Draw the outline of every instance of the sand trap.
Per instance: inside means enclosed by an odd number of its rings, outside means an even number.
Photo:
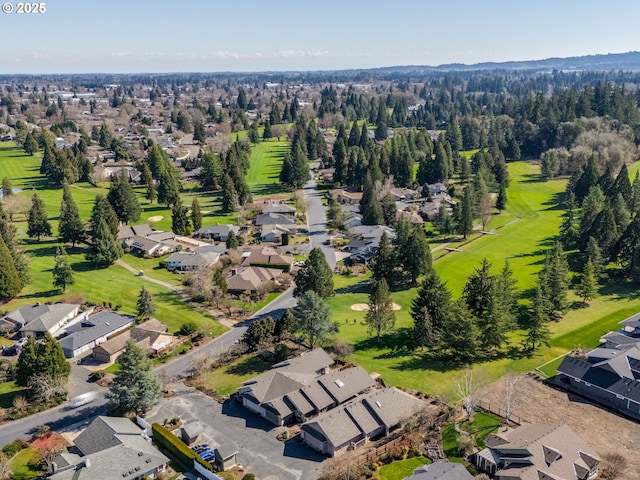
[[[351,305],[351,309],[355,311],[366,311],[370,310],[368,304],[360,303],[356,304]],[[401,310],[399,309],[403,308],[399,305],[395,303],[392,304],[392,309],[395,311]]]
[[[157,222],[161,221],[164,217],[160,215],[159,216],[155,216],[149,217],[148,221],[151,222]]]

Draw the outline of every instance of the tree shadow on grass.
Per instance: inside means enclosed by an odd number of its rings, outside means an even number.
[[[520,181],[523,183],[527,184],[536,183],[544,183],[547,181],[539,174],[525,174],[523,175],[524,179]]]
[[[29,298],[48,298],[56,296],[60,294],[62,292],[58,289],[53,289],[51,290],[45,291],[41,291],[25,295],[21,295],[20,298],[28,299]]]
[[[563,203],[563,198],[565,194],[564,192],[555,192],[549,200],[542,203],[543,206],[549,206],[549,208],[544,209],[544,211],[565,210]]]
[[[377,350],[381,352],[373,356],[374,359],[382,359],[397,358],[411,355],[413,351],[411,338],[412,328],[405,327],[382,335],[379,344],[376,337],[371,337],[357,342],[354,346],[357,351],[369,350],[373,351]]]
[[[270,369],[272,365],[258,357],[249,357],[231,366],[226,369],[226,372],[233,375],[242,376],[250,374],[259,374]]]

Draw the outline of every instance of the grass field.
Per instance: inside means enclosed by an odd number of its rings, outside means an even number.
[[[449,254],[434,262],[435,268],[452,291],[454,298],[459,297],[468,276],[484,257],[488,258],[497,274],[507,257],[524,300],[530,294],[544,258],[544,251],[551,246],[553,236],[557,234],[562,209],[557,204],[565,186],[565,179],[542,183],[538,179],[539,167],[527,162],[509,163],[511,184],[508,190],[508,209],[501,214],[494,216],[488,228],[505,225],[496,235],[485,235],[470,243],[459,247],[462,251]],[[328,300],[340,329],[338,337],[354,345],[356,351],[349,359],[367,369],[381,374],[387,383],[426,392],[452,402],[457,401],[454,385],[462,370],[461,366],[440,360],[424,353],[407,349],[412,321],[409,314],[410,303],[417,293],[415,289],[392,292],[393,301],[403,308],[396,313],[396,329],[384,337],[380,348],[367,332],[363,313],[350,310],[353,303],[368,303],[368,290],[356,287],[348,293],[339,294]],[[550,347],[542,347],[530,355],[523,355],[520,346],[523,332],[514,332],[510,338],[510,346],[499,354],[474,365],[474,372],[488,381],[496,379],[508,371],[527,372],[554,359],[577,347],[595,347],[601,336],[609,330],[618,329],[618,322],[640,310],[640,295],[632,284],[611,283],[600,288],[600,296],[590,302],[590,307],[569,310],[560,321],[550,324],[552,335]],[[335,277],[339,287],[353,285],[357,277]],[[554,365],[545,366],[545,374],[553,371]],[[570,292],[569,303],[579,300]]]
[[[243,382],[271,368],[271,364],[256,356],[252,356],[242,358],[225,367],[219,368],[211,371],[204,377],[204,383],[207,387],[215,390],[221,395],[227,395],[234,392],[241,386]]]
[[[378,476],[379,480],[401,480],[412,475],[415,469],[431,462],[426,457],[414,457],[403,460],[396,461],[381,467]]]
[[[40,478],[41,471],[38,467],[31,466],[39,461],[39,456],[36,451],[31,448],[27,448],[17,453],[10,462],[10,478],[13,480],[34,480]]]
[[[279,178],[282,163],[284,156],[289,149],[289,144],[288,140],[282,140],[272,139],[265,142],[262,141],[255,145],[252,145],[250,161],[250,167],[247,173],[246,179],[249,186],[254,197],[258,197],[287,192],[286,187],[280,183]]]
[[[13,401],[16,395],[21,394],[19,393],[26,389],[17,385],[16,385],[15,381],[6,382],[0,383],[0,408],[11,408],[13,405]]]
[[[466,431],[474,438],[477,445],[481,449],[485,447],[485,440],[488,435],[497,431],[500,424],[500,418],[490,413],[481,412],[477,412],[474,416],[473,422],[464,422],[460,424],[460,429]],[[468,465],[460,455],[458,444],[458,434],[453,423],[444,429],[442,435],[444,452],[449,461],[456,462]]]

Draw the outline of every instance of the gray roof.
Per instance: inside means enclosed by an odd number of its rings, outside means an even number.
[[[196,253],[201,253],[212,252],[217,253],[221,255],[228,253],[228,249],[224,244],[221,244],[217,245],[209,245],[197,247],[192,250]]]
[[[270,224],[291,225],[295,223],[292,219],[285,215],[277,213],[264,213],[258,215],[255,222],[255,226],[260,226]]]
[[[38,304],[23,306],[11,312],[5,316],[5,319],[9,319],[16,323],[20,324],[24,326],[33,322],[39,322],[33,325],[33,327],[46,331],[65,317],[80,307],[75,304],[57,303],[59,304],[46,304],[42,305]]]
[[[101,337],[106,336],[122,328],[135,323],[135,317],[119,314],[112,311],[102,311],[70,327],[66,331],[70,334],[60,340],[63,349],[72,351],[90,343]]]
[[[636,315],[631,316],[624,320],[620,322],[620,324],[626,327],[630,327],[635,328],[636,326],[640,326],[639,324],[640,320],[640,313],[634,314]]]
[[[290,214],[296,214],[296,209],[292,206],[280,203],[269,203],[264,207],[263,211],[266,213]]]
[[[119,227],[117,238],[118,240],[122,240],[136,236],[145,237],[154,232],[149,225],[145,223],[140,225],[132,226],[124,225]]]
[[[226,460],[230,458],[238,453],[238,448],[234,445],[226,443],[228,444],[222,444],[215,448],[215,452],[221,457],[222,461]]]
[[[165,260],[168,264],[175,263],[179,263],[183,268],[196,269],[204,269],[214,265],[218,260],[221,254],[214,252],[204,252],[200,253],[192,252],[175,252]]]
[[[131,436],[142,437],[143,431],[128,418],[99,416],[75,439],[74,443],[84,455],[89,455],[93,453],[130,442]]]
[[[425,465],[414,470],[414,474],[410,477],[405,478],[405,480],[473,480],[473,477],[461,463],[438,462],[430,465]]]
[[[375,385],[375,382],[369,374],[360,366],[355,367],[342,370],[336,370],[320,377],[317,380],[329,393],[339,403],[343,403],[359,393]]]
[[[230,224],[219,224],[215,225],[205,226],[199,229],[196,233],[197,235],[218,236],[220,235],[227,236],[231,230],[237,235],[239,231],[239,226]]]
[[[146,252],[151,252],[155,249],[162,245],[160,241],[157,241],[147,237],[138,236],[134,236],[126,240],[126,243],[130,248],[134,248]]]

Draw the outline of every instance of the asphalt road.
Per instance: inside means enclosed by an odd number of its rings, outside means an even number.
[[[85,407],[81,407],[75,410],[66,410],[64,405],[18,420],[0,426],[0,447],[19,438],[26,438],[32,435],[39,425],[47,424],[53,430],[58,431],[88,424],[96,416],[105,414],[107,409],[106,390],[94,383],[86,383],[85,386],[75,385],[81,392],[93,388],[98,394],[98,399]],[[157,372],[166,371],[180,378],[188,374],[193,360],[200,355],[213,357],[240,340],[251,321],[270,315],[278,318],[285,309],[294,307],[296,302],[293,296],[293,287],[285,292],[246,321],[233,327],[229,331],[200,348],[191,351],[158,368]],[[305,185],[304,190],[311,247],[320,247],[332,269],[335,265],[335,251],[329,246],[323,244],[329,237],[326,216],[326,208],[322,203],[322,198],[316,187],[315,179]],[[78,377],[82,376],[82,372],[78,369]]]

